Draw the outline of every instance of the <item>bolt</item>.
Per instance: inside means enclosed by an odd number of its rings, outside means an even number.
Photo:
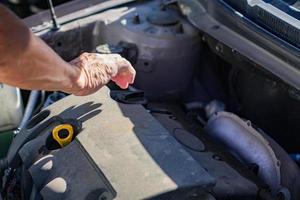
[[[98,199],[99,200],[107,200],[107,197],[104,195],[100,195]]]
[[[170,114],[169,118],[174,120],[178,120],[177,119],[175,116],[171,115]]]
[[[110,194],[106,191],[104,191],[99,195],[98,200],[107,200],[109,195]]]
[[[183,34],[184,32],[183,25],[182,24],[178,24],[180,25],[176,28],[176,32],[179,34]]]
[[[215,160],[222,161],[222,158],[219,156],[215,154],[211,157]]]
[[[215,48],[217,52],[223,53],[223,45],[219,43],[218,43]]]
[[[220,26],[219,25],[215,25],[211,27],[211,29],[216,30],[220,29]]]
[[[134,17],[132,22],[134,23],[132,24],[140,24],[141,22],[140,18],[138,13],[136,13]]]
[[[291,195],[289,190],[286,188],[281,188],[277,194],[277,198],[275,199],[280,200],[289,200],[291,199]]]

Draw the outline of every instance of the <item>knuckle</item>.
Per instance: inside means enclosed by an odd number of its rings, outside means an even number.
[[[80,57],[85,57],[89,55],[89,53],[85,52],[81,54]]]
[[[87,59],[88,55],[87,53],[84,53],[82,54],[77,58],[81,61],[83,61]]]
[[[121,55],[116,53],[115,53],[111,55],[113,55],[113,56],[117,57],[121,57]]]
[[[104,55],[105,57],[105,54],[95,53],[95,57],[99,59],[103,58]]]
[[[119,60],[123,58],[122,57],[120,54],[111,54],[111,56],[115,59]]]

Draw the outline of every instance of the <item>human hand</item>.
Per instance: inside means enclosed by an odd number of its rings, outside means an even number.
[[[80,74],[73,87],[71,93],[78,96],[82,96],[94,93],[111,80],[112,80],[119,86],[124,89],[134,82],[136,72],[130,63],[124,58],[117,54],[107,54],[87,53],[83,53],[77,58],[71,61],[70,64],[78,68]]]

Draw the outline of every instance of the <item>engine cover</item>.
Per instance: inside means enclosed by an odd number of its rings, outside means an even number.
[[[127,105],[118,103],[111,99],[107,88],[103,88],[95,94],[85,97],[70,96],[49,107],[50,116],[32,129],[28,129],[26,135],[31,133],[53,116],[58,116],[63,119],[73,119],[82,121],[82,130],[70,144],[65,147],[54,150],[50,150],[47,145],[52,130],[57,124],[53,124],[40,131],[39,136],[24,145],[19,152],[24,166],[32,178],[33,184],[37,195],[41,195],[45,199],[103,199],[143,199],[151,198],[168,199],[185,199],[190,195],[199,196],[204,195],[202,199],[208,199],[213,198],[207,194],[202,192],[204,188],[208,189],[215,184],[216,180],[208,174],[206,170],[189,154],[181,144],[140,105]],[[34,119],[36,123],[39,116]],[[180,190],[180,194],[175,193]]]

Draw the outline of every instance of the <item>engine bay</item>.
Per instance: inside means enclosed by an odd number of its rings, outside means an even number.
[[[83,52],[95,52],[103,54],[117,53],[129,60],[137,71],[136,82],[126,90],[122,90],[112,83],[90,96],[82,97],[68,96],[59,92],[47,93],[48,99],[57,99],[45,106],[39,106],[42,110],[24,125],[14,139],[5,158],[1,159],[0,166],[2,188],[1,192],[3,199],[88,199],[204,199],[211,200],[215,199],[234,200],[248,199],[269,200],[300,200],[300,176],[299,161],[300,147],[299,126],[300,93],[298,89],[271,72],[259,63],[244,56],[236,49],[227,47],[221,42],[199,28],[188,12],[188,7],[175,1],[134,1],[99,11],[90,15],[66,22],[57,31],[43,29],[42,25],[32,27],[42,39],[68,62]],[[53,136],[55,128],[69,123],[73,131],[68,142],[61,144]],[[220,27],[214,25],[210,31],[217,31]],[[33,16],[32,21],[39,16]]]

